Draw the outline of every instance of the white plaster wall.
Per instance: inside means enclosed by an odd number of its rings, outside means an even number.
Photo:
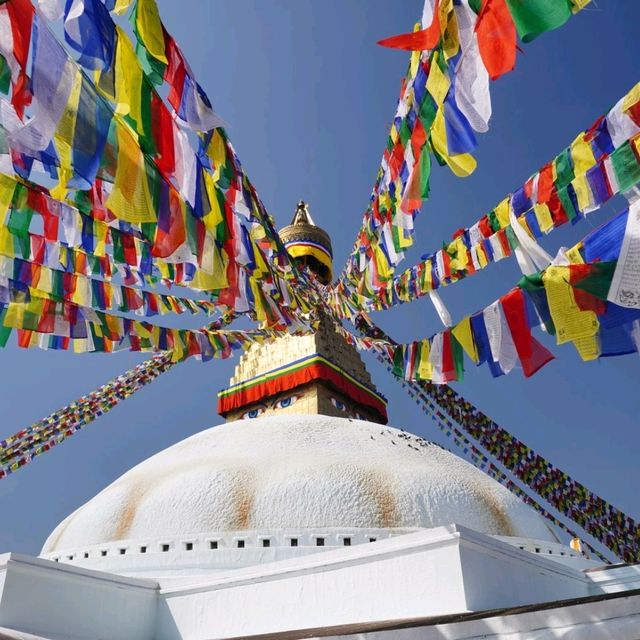
[[[586,596],[591,593],[591,584],[583,573],[461,527],[452,525],[381,541],[368,545],[234,572],[199,586],[161,589],[157,632],[159,640],[176,640],[175,629],[181,629],[190,640],[227,637],[242,637],[254,634],[364,622],[402,619],[498,608]]]
[[[109,640],[151,640],[155,622],[157,601],[156,582],[130,579],[82,569],[67,567],[49,561],[10,554],[0,555],[0,569],[4,567],[4,578],[0,595],[0,626],[18,629],[25,632],[58,639],[79,638]]]
[[[478,611],[500,607],[508,607],[588,596],[593,594],[591,582],[587,580],[582,572],[550,560],[546,557],[520,551],[504,543],[478,535],[471,531],[466,531],[460,547],[460,555],[464,580],[465,595],[468,610]]]
[[[254,569],[239,570],[223,578],[198,586],[161,590],[156,633],[158,640],[177,640],[179,630],[189,640],[245,636],[279,631],[464,611],[465,607],[462,577],[457,549],[457,536],[448,528],[440,527],[434,530],[342,550],[338,550]]]
[[[594,587],[594,592],[600,592],[611,593],[631,590],[634,589],[640,589],[640,564],[624,565],[603,567],[599,569],[591,569],[585,573],[586,578],[591,581]]]

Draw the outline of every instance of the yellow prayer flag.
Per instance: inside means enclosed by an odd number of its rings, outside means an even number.
[[[574,168],[574,172],[576,176],[585,174],[587,170],[594,166],[596,164],[596,160],[589,142],[585,141],[583,132],[575,138],[570,147],[571,156]]]
[[[420,344],[420,349],[418,362],[416,364],[415,372],[420,380],[433,380],[433,366],[429,359],[430,353],[430,344],[428,340],[422,340]]]
[[[137,0],[136,25],[136,29],[138,34],[149,54],[164,64],[169,63],[165,54],[165,45],[163,31],[163,27],[155,0]]]
[[[453,4],[452,0],[441,0],[439,7],[439,19],[441,27],[441,32],[443,36],[443,53],[447,61],[457,54],[460,48],[459,37],[459,31],[457,23],[457,18],[453,8]]]
[[[111,193],[106,201],[106,205],[116,217],[127,222],[136,223],[155,222],[156,216],[148,182],[143,154],[132,134],[125,126],[121,124],[117,126],[118,157],[115,180]]]
[[[121,15],[125,13],[128,9],[133,1],[134,0],[116,0],[115,6],[113,10],[117,15]]]
[[[136,335],[143,339],[147,339],[151,337],[151,330],[146,327],[144,323],[136,320],[133,322],[134,330]],[[109,323],[109,319],[115,317],[115,316],[106,315],[108,325]]]
[[[468,256],[466,246],[461,236],[458,236],[447,248],[447,252],[450,256],[455,254],[455,257],[451,257],[450,266],[453,271],[461,271],[467,268],[468,262]]]
[[[495,209],[495,214],[498,220],[501,230],[509,226],[510,199],[509,195],[499,203]]]
[[[221,208],[216,185],[214,178],[208,171],[203,171],[202,175],[210,206],[210,210],[203,218],[203,222],[207,230],[211,231],[215,234],[218,225],[224,222],[224,213]]]
[[[172,362],[177,362],[183,359],[184,353],[184,346],[183,342],[181,338],[181,332],[177,329],[170,329],[174,344],[172,352]]]
[[[3,221],[12,201],[16,186],[16,182],[14,178],[4,174],[0,174],[0,221]]]
[[[488,259],[482,246],[479,244],[474,247],[476,257],[479,264],[481,268],[486,267],[488,263]]]
[[[224,139],[221,133],[216,129],[214,129],[210,142],[207,149],[207,153],[212,162],[214,169],[217,169],[226,163],[227,151]]]
[[[535,203],[533,206],[535,215],[538,225],[540,229],[543,233],[547,233],[554,228],[554,225],[548,205],[545,203]]]
[[[572,6],[572,13],[576,13],[585,8],[592,0],[571,0]]]
[[[474,171],[477,165],[475,159],[471,155],[467,153],[450,156],[448,151],[445,120],[443,109],[441,106],[436,114],[431,132],[431,141],[433,146],[437,153],[441,155],[455,175],[459,177],[467,177]]]
[[[25,303],[17,302],[10,302],[5,313],[3,324],[6,327],[15,328],[19,329],[22,328],[24,323]]]
[[[101,221],[94,220],[95,244],[94,255],[98,257],[104,257],[106,254],[107,236],[109,228],[107,224]]]
[[[552,266],[547,268],[543,275],[543,282],[551,316],[555,326],[557,343],[561,344],[595,336],[599,328],[599,322],[595,312],[588,310],[582,311],[576,303],[572,287],[569,283],[570,277],[569,267]]]
[[[433,289],[432,274],[432,262],[430,259],[425,262],[424,267],[422,271],[422,276],[420,280],[420,289],[421,293],[425,293]]]
[[[640,82],[638,82],[626,95],[623,100],[622,107],[623,112],[626,111],[640,100]]]
[[[601,352],[599,340],[597,334],[596,335],[579,339],[573,343],[583,361],[591,361],[597,359]]]
[[[48,294],[52,293],[52,270],[47,267],[43,266],[40,271],[40,276],[38,281],[37,286],[39,290]]]
[[[208,249],[211,251],[207,253],[207,256],[203,256],[203,261],[207,260],[208,265],[209,273],[202,269],[198,269],[193,279],[190,284],[191,288],[202,291],[213,291],[222,289],[229,286],[227,276],[227,268],[228,260],[225,253],[219,249],[214,242]]]
[[[584,261],[580,252],[580,250],[582,247],[582,242],[579,243],[570,248],[566,250],[565,254],[567,258],[571,264],[584,264]]]
[[[0,225],[0,255],[12,258],[15,257],[14,238],[9,229],[9,228],[4,225]]]
[[[437,50],[433,55],[431,62],[430,71],[427,80],[426,87],[428,92],[433,98],[438,106],[442,106],[450,87],[450,80],[441,70],[437,62],[439,53]]]
[[[140,127],[142,123],[142,94],[143,72],[132,44],[126,32],[116,25],[117,39],[115,62],[115,69],[116,79],[115,83],[116,105],[116,113],[122,115],[129,115]]]
[[[58,124],[54,137],[55,146],[59,156],[58,183],[50,192],[52,197],[58,200],[64,200],[66,193],[66,185],[73,175],[72,148],[83,78],[79,70],[76,70],[71,92],[66,106]]]
[[[452,328],[452,334],[460,344],[467,354],[476,365],[479,361],[479,358],[476,346],[473,337],[470,320],[470,317],[466,317],[462,321]]]
[[[391,278],[393,272],[390,266],[387,257],[379,245],[375,245],[373,252],[373,257],[375,261],[377,267],[377,271],[379,278],[386,281]]]
[[[571,183],[576,194],[578,206],[581,212],[585,212],[590,209],[592,202],[592,192],[585,174],[575,176]]]
[[[410,72],[411,78],[415,78],[417,73],[419,62],[420,64],[421,51],[412,51],[410,58]],[[423,28],[420,22],[414,24],[413,32],[419,31]]]

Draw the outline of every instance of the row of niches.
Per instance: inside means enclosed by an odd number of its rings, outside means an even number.
[[[44,555],[45,558],[57,562],[72,563],[125,556],[182,552],[209,552],[253,550],[304,548],[320,548],[333,549],[374,542],[410,531],[375,530],[367,531],[357,531],[342,533],[330,532],[266,534],[255,533],[246,536],[243,532],[232,532],[208,536],[186,536],[178,540],[161,540],[152,542],[138,541],[120,541],[103,545],[96,545],[89,548],[61,551]]]

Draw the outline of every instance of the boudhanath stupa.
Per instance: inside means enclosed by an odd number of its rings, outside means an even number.
[[[386,400],[376,389],[356,349],[345,342],[327,318],[313,335],[283,337],[245,351],[227,388],[218,395],[218,411],[227,422],[189,437],[137,465],[63,520],[49,535],[38,558],[10,553],[0,556],[0,639],[203,640],[238,638],[265,639],[323,638],[386,639],[631,640],[640,638],[640,571],[638,565],[606,565],[562,541],[542,517],[493,479],[438,445],[412,435],[411,424],[399,429],[387,425]],[[280,232],[288,252],[326,283],[332,276],[331,242],[301,201],[291,224]]]

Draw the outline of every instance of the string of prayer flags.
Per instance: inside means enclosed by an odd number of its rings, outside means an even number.
[[[139,44],[138,53],[145,51],[143,58],[149,71],[149,77],[158,84],[163,79],[169,86],[168,100],[178,117],[192,129],[199,132],[205,132],[223,126],[223,122],[215,112],[207,95],[197,81],[178,45],[162,24],[157,7],[156,0],[137,0],[132,18],[135,34]]]
[[[425,0],[422,22],[414,32],[383,40],[379,44],[413,52],[372,196],[353,250],[337,284],[348,295],[364,292],[371,297],[393,277],[396,266],[404,257],[404,250],[413,244],[414,219],[428,193],[427,157],[432,153],[440,164],[447,164],[457,176],[467,176],[475,170],[476,162],[471,154],[478,144],[474,132],[487,132],[491,108],[488,80],[496,78],[514,68],[516,51],[516,30],[526,42],[541,33],[561,26],[571,14],[583,8],[586,3],[576,4],[563,0],[550,9],[548,0],[534,0],[525,4],[519,0],[485,0],[481,3],[473,1]],[[424,143],[418,151],[408,141],[412,138],[418,121],[425,134]]]
[[[561,520],[552,514],[504,473],[500,468],[463,433],[449,417],[445,415],[427,394],[423,388],[415,383],[402,383],[408,394],[435,423],[442,433],[451,439],[471,461],[476,467],[501,484],[529,506],[555,526],[569,534],[573,538],[579,537],[575,530],[569,527]],[[586,547],[591,555],[597,557],[607,565],[612,562],[589,543],[585,542]],[[385,366],[388,372],[392,372],[392,368],[387,365],[384,356],[378,355],[377,360]]]
[[[464,375],[463,353],[476,365],[487,363],[493,377],[508,374],[518,362],[526,378],[530,377],[554,358],[553,354],[532,335],[532,328],[542,325],[547,334],[555,337],[557,344],[572,343],[584,361],[636,352],[640,345],[634,340],[636,323],[640,322],[640,288],[635,277],[636,254],[639,234],[635,228],[640,226],[640,202],[636,202],[630,209],[619,214],[600,229],[593,232],[573,248],[559,255],[552,264],[541,272],[523,277],[516,287],[483,310],[463,319],[452,327],[421,341],[394,345],[391,352],[395,373],[406,380],[425,380],[438,384],[462,380]],[[626,288],[619,288],[627,305],[616,304],[610,300],[621,301],[610,293],[615,274],[626,273]],[[384,352],[392,347],[380,340],[368,343],[356,342],[358,348]],[[350,307],[350,318],[357,323],[358,311]],[[623,249],[625,245],[635,247],[624,255]]]
[[[639,526],[634,520],[556,467],[477,409],[447,385],[436,385],[423,381],[415,381],[409,388],[418,389],[437,406],[436,416],[449,421],[476,442],[526,486],[570,520],[575,523],[625,562],[637,562],[640,557],[640,547]],[[365,315],[360,315],[357,327],[365,334],[387,342],[392,346],[396,344],[378,327],[372,324]],[[396,374],[392,350],[379,352]]]
[[[201,291],[213,291],[220,306],[241,309],[259,318],[268,326],[293,326],[307,321],[302,317],[310,307],[302,290],[292,288],[299,274],[292,264],[252,186],[242,172],[235,152],[222,132],[212,131],[216,149],[214,167],[207,158],[198,156],[149,81],[125,32],[114,25],[109,14],[100,7],[118,9],[117,4],[102,5],[74,0],[64,4],[67,35],[80,54],[80,63],[95,70],[94,82],[65,58],[41,13],[37,14],[36,32],[43,36],[36,41],[33,76],[46,78],[43,55],[38,52],[40,40],[48,44],[68,72],[65,82],[59,84],[61,111],[53,109],[40,136],[29,135],[29,127],[38,134],[38,114],[35,110],[25,129],[18,114],[14,112],[16,142],[10,147],[16,171],[26,180],[36,159],[44,163],[59,183],[50,193],[57,199],[82,197],[81,190],[93,192],[99,182],[100,198],[87,211],[80,227],[63,226],[66,235],[90,257],[103,258],[110,239],[113,243],[113,260],[141,270],[143,279],[158,277],[166,284],[179,284]],[[162,64],[160,42],[168,44],[167,69],[175,62],[183,76],[181,86],[175,85],[174,106],[183,118],[207,130],[203,122],[211,116],[207,101],[179,50],[161,26],[154,1],[136,3],[133,18],[144,49]],[[105,231],[89,220],[96,212],[112,217],[102,219],[111,228],[116,220],[140,232],[133,242],[128,232]],[[26,247],[36,240],[34,234],[23,230],[20,241]],[[15,3],[24,21],[30,4]],[[61,13],[49,3],[46,15],[57,16]],[[31,259],[30,249],[21,251],[22,258]],[[87,24],[93,14],[99,17],[95,24]],[[12,243],[18,228],[13,224],[13,238],[4,238]],[[56,241],[49,237],[43,248]],[[109,64],[98,64],[109,57]],[[126,283],[131,275],[125,270]]]
[[[511,224],[511,212],[526,235],[538,239],[568,222],[575,224],[607,202],[613,195],[626,193],[640,182],[640,128],[630,115],[640,102],[636,84],[606,115],[601,117],[588,129],[580,133],[572,143],[487,214],[470,227],[458,230],[450,242],[433,254],[427,254],[420,262],[376,287],[361,286],[355,291],[343,280],[336,283],[330,294],[331,303],[340,315],[346,297],[355,308],[372,310],[388,308],[394,304],[411,301],[437,289],[479,272],[492,263],[513,255],[514,250],[522,250],[519,229]],[[610,131],[608,121],[615,120],[615,136]],[[620,110],[626,101],[626,111]]]
[[[172,368],[175,363],[168,352],[149,359],[85,396],[32,425],[0,441],[0,479],[14,473],[40,455],[50,450],[101,416]]]

